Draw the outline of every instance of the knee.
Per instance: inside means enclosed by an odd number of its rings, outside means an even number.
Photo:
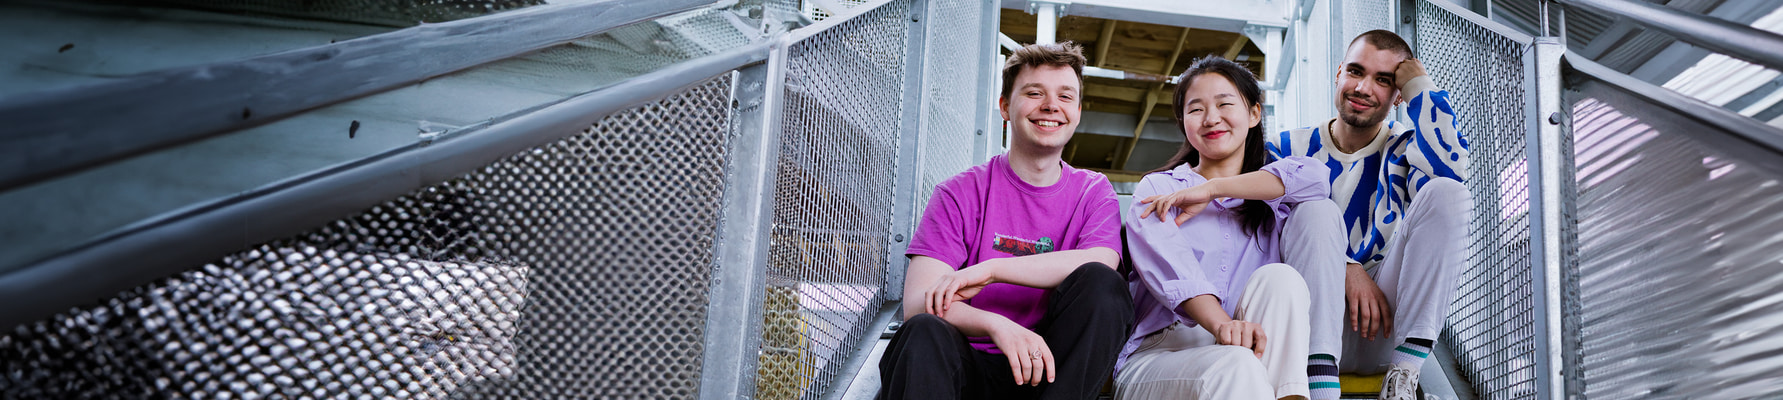
[[[907,319],[898,329],[898,336],[904,341],[925,348],[944,345],[960,335],[955,327],[943,319],[932,314],[922,313]]]
[[[1473,207],[1471,192],[1463,183],[1448,178],[1434,178],[1420,187],[1407,212],[1407,218],[1434,218],[1446,225],[1455,225],[1464,224],[1471,220]],[[1415,213],[1424,215],[1412,215]]]
[[[1100,262],[1091,262],[1079,266],[1067,279],[1072,282],[1073,289],[1083,291],[1094,297],[1107,297],[1123,299],[1130,301],[1125,278],[1113,268]]]
[[[1284,237],[1294,237],[1306,240],[1311,237],[1326,237],[1340,243],[1343,237],[1347,237],[1343,227],[1342,211],[1335,202],[1329,199],[1320,199],[1296,204],[1289,213],[1284,222]]]
[[[1089,299],[1096,309],[1115,314],[1123,313],[1130,315],[1133,311],[1132,300],[1128,290],[1128,283],[1122,275],[1107,265],[1099,262],[1090,262],[1080,266],[1067,277],[1067,283],[1060,289],[1077,292],[1074,298]]]
[[[941,318],[932,314],[922,313],[905,320],[898,329],[907,332],[921,336],[932,336],[945,335],[950,333],[956,329],[952,325]]]
[[[1073,280],[1075,285],[1083,286],[1097,292],[1102,292],[1109,289],[1115,289],[1124,293],[1126,289],[1126,281],[1114,268],[1103,263],[1097,262],[1091,262],[1078,266],[1067,279]]]
[[[902,351],[895,355],[888,355],[887,359],[898,358],[919,358],[928,357],[936,351],[941,351],[954,345],[953,341],[963,339],[955,327],[936,315],[923,313],[912,317],[903,322],[893,340]]]
[[[1248,290],[1258,290],[1264,293],[1270,293],[1272,297],[1291,301],[1295,305],[1310,303],[1309,287],[1304,278],[1299,272],[1289,265],[1280,263],[1272,263],[1264,266],[1252,273]]]
[[[1463,183],[1447,178],[1433,178],[1418,189],[1417,198],[1413,202],[1425,202],[1437,207],[1459,207],[1463,206],[1471,208],[1471,192]]]
[[[1319,199],[1295,204],[1287,218],[1289,224],[1298,224],[1316,223],[1322,221],[1342,222],[1342,211],[1335,202],[1329,199]]]
[[[1253,273],[1251,279],[1258,282],[1258,285],[1274,290],[1305,291],[1307,286],[1303,276],[1291,266],[1281,263],[1272,263],[1261,267]]]

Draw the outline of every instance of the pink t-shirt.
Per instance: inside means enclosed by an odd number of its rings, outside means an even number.
[[[1033,186],[1021,180],[1011,168],[1005,155],[998,155],[985,164],[973,167],[937,185],[906,254],[932,257],[957,269],[969,267],[989,259],[1022,256],[1057,251],[1103,247],[1119,252],[1121,227],[1118,200],[1106,177],[1099,173],[1077,169],[1062,163],[1062,177],[1055,184],[1044,187]],[[1032,330],[1046,313],[1048,290],[999,283],[990,285],[968,302],[976,308],[1000,314]],[[988,337],[971,337],[973,348],[1001,355]]]

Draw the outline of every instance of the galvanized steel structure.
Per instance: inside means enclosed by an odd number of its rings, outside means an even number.
[[[10,210],[0,282],[0,397],[387,398],[830,398],[841,396],[900,300],[905,244],[934,185],[1000,151],[996,121],[997,3],[962,0],[822,2],[825,17],[812,22],[786,1],[601,1],[519,7],[243,59],[218,60],[1,98],[0,207]],[[1531,36],[1441,0],[1355,0],[1326,3],[1295,2],[1283,39],[1289,58],[1273,90],[1305,110],[1329,97],[1328,67],[1291,56],[1339,58],[1340,39],[1377,27],[1406,35],[1436,81],[1452,93],[1472,150],[1473,241],[1439,353],[1463,398],[1765,397],[1783,391],[1774,321],[1783,317],[1777,270],[1783,269],[1783,130],[1600,66],[1550,36]],[[466,113],[469,123],[361,122],[347,107],[378,107],[499,86],[532,90]],[[81,216],[73,228],[53,226],[78,210],[98,209],[118,182],[185,182],[264,162],[276,166],[228,186],[174,189],[132,214]],[[1686,40],[1776,69],[1783,38],[1711,22],[1665,27]],[[1701,18],[1636,8],[1638,21]],[[1562,2],[1620,14],[1620,0]],[[368,21],[454,14],[401,9]],[[306,120],[337,128],[310,134]],[[541,78],[504,82],[515,70]],[[425,110],[435,122],[453,112]]]

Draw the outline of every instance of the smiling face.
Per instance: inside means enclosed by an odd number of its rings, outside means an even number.
[[[1377,127],[1386,117],[1392,106],[1399,101],[1399,91],[1395,83],[1395,72],[1398,64],[1406,58],[1402,53],[1381,49],[1363,40],[1359,40],[1351,45],[1343,63],[1339,67],[1336,79],[1337,90],[1335,102],[1341,120],[1352,127],[1365,129]]]
[[[1076,73],[1071,67],[1063,65],[1043,65],[1032,67],[1025,67],[1016,75],[1010,93],[999,100],[1002,117],[1009,122],[1013,134],[1011,146],[1037,151],[1060,152],[1069,140],[1078,124],[1081,111],[1081,84]]]
[[[1193,77],[1184,93],[1180,110],[1182,127],[1188,141],[1199,154],[1202,161],[1223,160],[1236,156],[1242,156],[1248,132],[1260,124],[1261,106],[1248,103],[1231,80],[1218,73],[1203,73]]]

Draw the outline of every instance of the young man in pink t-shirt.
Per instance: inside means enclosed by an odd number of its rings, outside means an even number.
[[[1081,111],[1083,57],[1079,46],[1068,43],[1026,46],[1013,52],[1004,68],[1000,110],[1012,132],[1010,151],[937,185],[907,252],[910,259],[904,287],[903,326],[892,340],[880,364],[882,380],[879,399],[1017,398],[1022,399],[1090,399],[1101,389],[1133,324],[1133,308],[1125,279],[1115,271],[1121,246],[1119,204],[1105,175],[1073,168],[1061,161],[1062,151],[1078,124]]]

